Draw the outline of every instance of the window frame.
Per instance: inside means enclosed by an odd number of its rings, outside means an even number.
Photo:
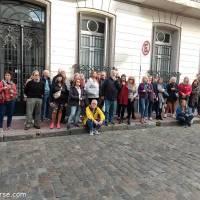
[[[77,33],[78,31],[77,37],[78,41],[77,50],[77,60],[78,66],[80,63],[80,51],[81,31],[81,20],[85,18],[95,19],[101,22],[105,23],[104,43],[104,60],[103,62],[104,66],[114,67],[114,59],[115,39],[115,34],[116,20],[116,16],[110,13],[96,9],[86,8],[78,8],[77,11],[78,15],[78,19],[77,21],[78,25],[77,26],[78,28]],[[100,33],[94,33],[100,36],[101,35],[102,37],[102,34]],[[88,35],[89,31],[86,31]]]
[[[155,56],[156,56],[155,52],[156,45],[160,45],[171,46],[172,48],[170,66],[170,72],[179,72],[179,64],[180,52],[181,34],[181,27],[165,23],[153,23],[152,26],[152,48],[151,61],[151,65],[150,70],[152,71],[156,71],[156,61]],[[171,35],[171,42],[169,43],[160,42],[156,41],[156,38],[158,30],[163,32],[168,33]],[[174,38],[176,38],[176,42],[173,42]]]

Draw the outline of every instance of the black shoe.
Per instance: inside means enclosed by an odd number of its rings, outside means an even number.
[[[127,124],[130,125],[131,123],[129,118]]]
[[[71,127],[71,125],[69,124],[67,124],[67,129],[70,129]]]
[[[123,119],[119,119],[119,124],[123,123]]]
[[[29,130],[31,128],[29,127],[24,127],[24,130]]]
[[[135,114],[134,116],[133,114],[132,119],[135,120],[136,118]]]
[[[115,122],[113,121],[110,123],[113,125],[115,125]]]
[[[38,125],[34,125],[34,128],[39,129],[40,129],[42,128]]]
[[[104,126],[108,126],[108,122],[106,120],[104,124],[106,125]]]
[[[159,116],[159,120],[163,120],[162,116],[160,114]]]
[[[80,127],[81,126],[77,123],[73,125],[76,127]]]

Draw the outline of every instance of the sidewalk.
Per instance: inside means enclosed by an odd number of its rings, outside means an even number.
[[[83,128],[82,124],[79,128],[73,128],[69,130],[66,129],[66,125],[65,124],[61,124],[61,129],[50,129],[49,126],[50,121],[45,121],[41,123],[41,129],[36,129],[32,128],[27,131],[24,130],[24,121],[25,117],[13,117],[13,130],[8,131],[4,131],[3,134],[0,134],[0,142],[14,141],[19,140],[25,140],[38,138],[51,137],[62,136],[80,134],[86,134],[87,130]],[[176,120],[172,118],[169,117],[161,121],[154,120],[149,122],[145,124],[140,124],[139,119],[132,121],[131,125],[127,125],[125,120],[125,123],[121,124],[116,123],[115,125],[104,126],[101,128],[101,132],[111,131],[122,130],[133,130],[140,129],[153,128],[157,126],[176,126],[177,124]],[[194,118],[194,123],[196,124],[200,124],[200,118]]]

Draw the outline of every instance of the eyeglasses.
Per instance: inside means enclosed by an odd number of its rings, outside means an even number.
[[[34,74],[34,76],[39,76],[39,74]]]

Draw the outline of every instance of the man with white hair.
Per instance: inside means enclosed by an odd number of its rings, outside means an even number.
[[[110,123],[114,125],[113,116],[114,118],[114,112],[116,111],[117,103],[117,99],[118,93],[120,89],[120,86],[116,76],[117,76],[117,71],[115,70],[111,70],[111,76],[107,79],[105,81],[102,86],[102,96],[104,97],[105,101],[105,106],[106,124],[107,126],[109,122]]]
[[[101,134],[98,131],[103,124],[104,120],[105,120],[105,116],[103,112],[101,110],[97,105],[97,101],[98,100],[94,99],[90,102],[92,103],[88,106],[86,108],[85,116],[83,120],[83,124],[87,127],[88,127],[90,135],[93,136],[95,134]]]

